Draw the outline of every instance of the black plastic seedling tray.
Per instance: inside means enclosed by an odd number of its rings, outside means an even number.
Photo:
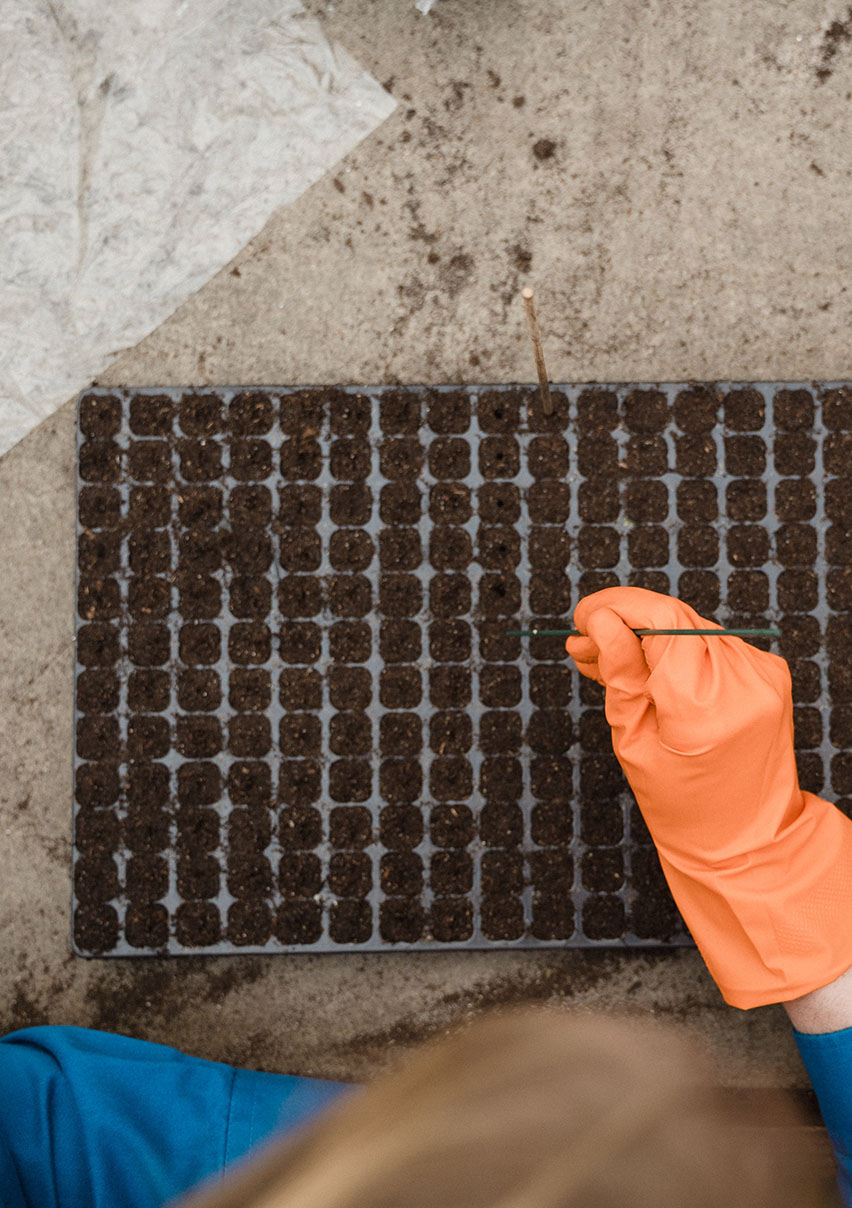
[[[601,688],[577,675],[559,637],[513,638],[512,627],[568,628],[578,598],[603,587],[630,584],[677,595],[713,621],[732,626],[779,626],[781,640],[752,639],[789,659],[793,679],[797,757],[802,787],[852,805],[852,386],[817,382],[572,385],[553,388],[554,415],[545,417],[533,387],[90,389],[79,400],[73,884],[73,946],[80,955],[112,956],[417,948],[662,947],[691,944],[662,877],[653,844],[611,748]]]

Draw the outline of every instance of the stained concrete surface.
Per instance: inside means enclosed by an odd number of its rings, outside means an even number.
[[[401,102],[395,113],[317,185],[275,216],[239,256],[154,333],[113,365],[101,382],[134,384],[515,381],[533,376],[518,290],[528,280],[536,286],[551,378],[563,381],[849,378],[846,336],[850,321],[848,180],[851,172],[852,14],[814,0],[781,9],[775,2],[660,3],[440,0],[427,18],[401,0],[377,6],[366,0],[310,1],[312,13]],[[69,951],[74,415],[70,402],[0,460],[0,824],[3,843],[1,1028],[48,1022],[96,1026],[175,1045],[192,1053],[264,1069],[346,1078],[365,1078],[414,1041],[494,1002],[538,1001],[609,1010],[640,1009],[683,1023],[706,1042],[729,1086],[808,1085],[781,1007],[742,1012],[726,1007],[696,952],[437,953],[86,961]]]

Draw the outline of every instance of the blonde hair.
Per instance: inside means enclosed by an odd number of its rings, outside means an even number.
[[[530,1007],[482,1017],[466,1028],[423,1047],[404,1066],[343,1099],[294,1139],[277,1140],[236,1168],[217,1189],[200,1190],[181,1202],[182,1208],[578,1208],[736,1208],[814,1208],[829,1202],[810,1147],[795,1140],[804,1119],[790,1097],[780,1096],[770,1126],[731,1100],[717,1083],[709,1057],[681,1031],[645,1017],[593,1015]]]

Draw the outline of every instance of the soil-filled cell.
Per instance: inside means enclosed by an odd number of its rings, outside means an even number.
[[[236,898],[262,898],[270,895],[272,888],[272,871],[269,861],[260,854],[242,851],[229,854],[226,882],[228,892]]]
[[[281,753],[286,757],[302,757],[320,754],[322,739],[322,725],[319,717],[312,713],[288,713],[279,722],[279,737]]]
[[[471,636],[470,625],[465,621],[455,621],[433,621],[429,628],[429,653],[436,663],[462,663],[471,657]]]
[[[362,849],[373,842],[373,828],[372,815],[366,807],[351,805],[343,807],[338,806],[332,809],[330,814],[329,835],[331,845],[335,848],[356,850]]]
[[[190,806],[207,806],[219,802],[222,792],[221,774],[216,764],[209,762],[188,762],[180,765],[177,776],[177,796],[180,804]]]
[[[618,468],[626,470],[628,475],[646,478],[662,476],[669,468],[669,453],[664,437],[657,435],[652,436],[632,436],[628,442],[623,462]]]
[[[489,754],[502,754],[516,752],[520,749],[522,738],[522,721],[519,713],[510,710],[484,711],[480,717],[479,730],[479,743],[483,752]]]
[[[583,840],[593,846],[619,844],[623,837],[624,825],[622,808],[617,801],[596,799],[590,799],[587,795],[581,808],[581,833]]]
[[[515,437],[485,437],[480,440],[478,448],[478,463],[480,472],[485,479],[514,478],[520,471],[520,450]]]
[[[647,525],[633,530],[628,535],[627,551],[631,567],[657,567],[666,565],[669,559],[669,542],[667,530],[660,526]]]
[[[232,580],[229,591],[229,605],[232,615],[239,618],[251,618],[262,619],[268,615],[271,607],[272,586],[268,579],[255,576],[241,576]]]
[[[625,398],[623,404],[624,421],[630,431],[641,434],[660,432],[665,429],[670,417],[669,407],[666,397],[660,390],[633,390]]]
[[[845,475],[852,463],[852,433],[828,433],[823,442],[823,467],[826,474],[831,475]]]
[[[563,798],[555,798],[551,801],[546,801],[534,806],[530,818],[530,834],[534,843],[538,843],[544,846],[557,846],[570,844],[574,835],[574,820],[570,802]]]
[[[459,482],[440,482],[431,487],[428,499],[429,515],[434,524],[459,525],[466,523],[472,515],[471,493],[470,488]]]
[[[220,615],[222,600],[222,589],[219,581],[207,576],[182,574],[177,578],[178,590],[178,606],[181,617],[186,620],[212,620]]]
[[[629,923],[630,929],[639,939],[669,939],[677,929],[679,916],[664,876],[656,850],[652,847],[636,848],[632,857],[631,885],[637,895],[630,909]]]
[[[520,536],[512,526],[480,526],[477,536],[477,560],[482,567],[488,570],[509,571],[514,569],[521,560]]]
[[[222,545],[219,533],[211,529],[199,528],[182,534],[179,544],[179,567],[182,575],[212,575],[220,568],[222,559]]]
[[[171,434],[173,425],[173,404],[166,395],[150,396],[137,395],[131,398],[129,413],[131,431],[137,436],[167,436]]]
[[[599,475],[616,474],[618,469],[618,446],[612,437],[603,435],[587,436],[580,435],[577,444],[577,462],[580,475],[587,480]]]
[[[475,838],[476,828],[473,814],[468,806],[461,804],[437,805],[432,807],[429,814],[429,832],[432,843],[435,847],[457,849],[467,846]]]
[[[254,484],[235,487],[230,493],[228,500],[228,509],[230,521],[236,528],[251,527],[264,527],[272,521],[272,497],[269,487]]]
[[[710,430],[717,424],[722,399],[712,387],[707,386],[687,387],[677,393],[673,406],[673,413],[675,421],[682,430],[688,432],[701,432]]]
[[[776,473],[786,476],[811,475],[815,469],[816,440],[810,435],[803,432],[792,432],[790,433],[776,433],[773,442],[774,465]]]
[[[77,769],[75,777],[76,787],[76,801],[83,806],[108,806],[113,804],[119,799],[120,785],[117,762],[82,763]]]
[[[235,395],[228,406],[227,417],[227,426],[234,434],[258,436],[268,432],[275,420],[275,411],[271,398],[265,392],[248,390]]]
[[[686,480],[679,483],[676,490],[676,502],[677,514],[681,521],[698,524],[707,523],[716,519],[718,515],[717,489],[715,483],[702,480]],[[735,484],[738,490],[744,489],[743,484]]]
[[[120,892],[118,885],[118,870],[114,859],[109,855],[82,855],[77,861],[74,871],[74,890],[77,900],[86,906],[93,906],[117,897]]]
[[[130,570],[136,575],[155,575],[167,573],[171,564],[171,548],[167,532],[160,530],[138,530],[131,533],[128,543],[128,551]],[[89,571],[82,561],[82,555],[84,548],[82,537],[79,546],[81,553],[80,572],[105,574],[112,573],[111,569],[101,563],[96,570]],[[119,551],[116,547],[116,558]]]
[[[321,648],[321,632],[318,625],[308,622],[284,622],[280,632],[280,653],[283,660],[289,663],[308,663],[316,661],[319,657]],[[344,633],[349,635],[354,644],[354,633],[361,630],[354,630],[355,623],[340,622],[332,628],[331,635],[332,658],[340,657],[335,652],[340,642],[345,643]],[[249,645],[248,653],[262,654],[266,650],[265,656],[261,658],[248,657],[244,659],[238,659],[232,651],[233,661],[264,662],[269,656],[269,645],[254,645],[251,633],[245,635]],[[270,637],[267,630],[267,644]]]
[[[523,775],[520,761],[510,756],[500,755],[491,755],[483,758],[480,766],[479,779],[479,791],[487,801],[516,801],[521,798],[523,790]]]
[[[818,664],[802,658],[788,658],[787,662],[791,675],[793,700],[797,703],[814,703],[818,700],[820,692],[820,672]],[[829,684],[831,688],[833,679],[839,689],[844,681],[844,676],[840,669],[837,665],[832,665],[829,670]],[[846,697],[834,695],[836,701]]]
[[[119,583],[117,579],[108,578],[92,580],[79,580],[77,596],[77,608],[80,615],[84,620],[106,620],[117,617],[121,611],[121,599]]]
[[[232,763],[229,769],[227,778],[228,794],[233,804],[266,805],[272,801],[272,790],[271,769],[266,762],[242,760]],[[300,778],[294,773],[294,779],[302,786],[308,776]],[[302,761],[293,760],[284,764],[285,769]],[[282,781],[286,773],[282,769]]]
[[[127,754],[130,759],[158,759],[167,757],[171,743],[171,735],[168,719],[157,716],[138,716],[129,718],[127,733]]]
[[[266,440],[236,439],[230,443],[230,457],[229,472],[232,478],[242,481],[256,481],[268,478],[272,472],[272,448]]]
[[[76,748],[78,756],[85,760],[113,760],[117,762],[120,758],[122,745],[117,719],[109,716],[95,715],[87,717],[81,717],[77,720],[76,733]]]
[[[554,707],[552,708],[567,707],[571,697],[571,670],[566,664],[561,666],[533,666],[529,672],[530,698],[533,704],[540,708]]]
[[[735,432],[757,431],[762,428],[765,422],[765,402],[759,391],[750,388],[739,390],[732,390],[724,397],[722,414],[725,426]]]
[[[379,789],[382,800],[389,804],[406,804],[416,801],[422,792],[423,775],[419,760],[410,758],[383,759],[379,772]]]
[[[234,574],[261,575],[269,570],[273,559],[272,543],[269,535],[261,530],[250,528],[234,528],[223,538],[222,551],[225,559]],[[282,562],[287,570],[306,570],[315,569],[317,564],[312,553],[307,553],[304,546],[299,543],[303,537],[302,529],[287,532],[286,538],[282,538]],[[285,540],[287,555],[295,560],[296,565],[285,564]],[[306,561],[303,566],[299,559]]]
[[[421,938],[425,925],[425,915],[422,905],[418,902],[405,898],[387,898],[381,902],[379,910],[379,928],[382,939],[389,943],[413,943]]]
[[[383,485],[380,494],[380,518],[384,524],[414,525],[419,521],[423,508],[423,498],[416,482],[396,482]]]
[[[178,412],[179,426],[184,433],[191,436],[208,437],[220,431],[222,427],[222,408],[218,395],[212,393],[188,392],[181,397]]]
[[[471,584],[467,575],[449,573],[433,575],[429,583],[429,606],[434,617],[455,617],[470,611],[471,603]]]
[[[380,863],[380,886],[383,893],[389,896],[403,896],[410,897],[420,895],[423,885],[423,863],[420,856],[413,852],[392,852],[382,855]]]
[[[259,758],[268,754],[272,744],[271,729],[269,719],[261,715],[246,714],[231,718],[228,724],[228,748],[229,753],[240,758]]]
[[[117,435],[121,426],[121,401],[113,396],[86,395],[79,400],[79,418],[81,431],[86,435],[92,437],[108,437]]]
[[[429,914],[429,930],[434,940],[445,943],[462,942],[471,938],[473,933],[473,912],[471,902],[465,898],[437,898],[433,901]]]
[[[530,879],[536,890],[550,894],[562,894],[567,896],[573,886],[574,866],[572,855],[558,848],[532,851],[529,856]]]
[[[429,775],[429,790],[437,802],[465,801],[472,792],[473,781],[471,765],[465,758],[458,756],[443,756],[435,758],[432,762]]]
[[[531,568],[538,572],[563,572],[568,565],[571,555],[571,535],[564,530],[555,526],[541,527],[533,526],[530,531],[528,541],[528,555]]]
[[[228,909],[227,915],[226,934],[229,941],[236,946],[257,947],[265,945],[270,938],[273,928],[273,918],[271,909],[265,901],[258,899],[236,900]]]
[[[432,751],[439,755],[450,754],[463,754],[470,750],[473,740],[472,720],[468,713],[461,710],[442,710],[432,714],[429,724],[429,741]]]
[[[533,711],[527,724],[526,741],[530,749],[536,753],[556,755],[563,753],[572,745],[574,739],[571,719],[565,711],[560,709],[542,709]]]
[[[434,433],[441,435],[467,432],[471,417],[471,400],[465,391],[450,391],[446,392],[432,391],[428,399],[427,406],[426,422]]]
[[[322,545],[319,533],[312,529],[304,528],[286,529],[280,536],[280,562],[284,570],[292,574],[303,572],[313,572],[319,568],[322,556]],[[336,543],[335,549],[340,558],[346,559],[350,550],[355,562],[360,561],[354,552],[360,537],[366,537],[371,551],[371,544],[368,537],[359,530],[342,530],[332,536],[344,538]],[[346,539],[349,533],[354,535],[354,540]],[[372,553],[363,564],[368,565]]]
[[[835,523],[847,527],[852,527],[852,477],[831,479],[825,485],[825,509],[827,517]]]
[[[288,850],[311,851],[322,841],[322,816],[316,808],[303,805],[292,805],[280,811],[278,833],[281,847]]]
[[[125,938],[130,946],[138,948],[165,948],[169,937],[168,912],[164,905],[156,903],[138,903],[130,901],[125,912]]]
[[[364,435],[369,431],[373,412],[373,402],[368,396],[359,394],[349,394],[343,391],[323,391],[327,399],[327,409],[329,414],[330,430],[336,435]]]
[[[218,861],[213,855],[196,852],[179,857],[177,864],[177,891],[184,899],[203,899],[217,896],[220,886],[221,869]]]
[[[581,867],[582,883],[584,888],[596,892],[611,893],[617,891],[624,883],[624,863],[622,850],[616,848],[589,849],[583,856]]]
[[[525,400],[522,391],[483,391],[477,401],[477,415],[481,431],[488,433],[515,433],[518,429],[522,412],[522,405]]]
[[[128,811],[123,824],[123,835],[125,844],[130,852],[160,852],[169,845],[169,817],[165,810],[147,805],[137,807],[131,807]]]
[[[705,570],[691,570],[683,572],[679,577],[677,584],[677,596],[706,618],[711,620],[720,603],[720,583],[715,573]]]
[[[255,622],[241,621],[231,626],[228,638],[228,655],[233,663],[267,663],[272,650],[272,636],[266,626]]]
[[[616,939],[621,937],[625,928],[625,905],[621,899],[612,895],[600,894],[589,898],[583,903],[582,916],[583,931],[587,938],[593,940]]]
[[[329,793],[334,802],[362,802],[369,799],[372,789],[372,769],[369,761],[364,759],[344,758],[331,762],[329,769]]]
[[[784,521],[811,521],[816,514],[816,491],[814,483],[808,479],[793,478],[781,480],[776,484],[775,495],[775,509],[778,519]]]
[[[531,934],[536,938],[542,940],[566,940],[572,937],[575,929],[574,914],[574,904],[570,897],[563,893],[549,894],[537,894],[533,896]]]
[[[608,568],[616,565],[620,555],[620,543],[619,534],[616,529],[603,526],[584,526],[578,533],[577,554],[581,565],[588,568]]]
[[[369,672],[366,668],[341,666],[343,667],[331,667],[328,672],[329,698],[333,707],[340,710],[368,708],[372,699],[372,680]]]
[[[719,558],[719,540],[717,531],[707,525],[684,525],[677,536],[677,557],[683,567],[713,567]],[[765,530],[756,531],[765,535]]]
[[[171,690],[169,673],[165,671],[145,669],[132,671],[128,680],[128,706],[134,712],[161,712],[169,707]]]
[[[818,708],[811,706],[796,706],[793,711],[795,746],[799,748],[812,748],[820,746],[822,739],[822,714]]]
[[[463,709],[470,703],[471,693],[471,676],[470,669],[466,667],[432,667],[429,671],[429,700],[436,709]]]
[[[118,572],[120,568],[120,534],[107,532],[91,533],[84,533],[80,535],[78,542],[78,568],[81,574],[97,580]],[[142,570],[156,568],[143,567]],[[166,536],[158,533],[157,537]]]
[[[128,898],[137,902],[154,902],[164,897],[168,890],[168,866],[166,860],[161,856],[149,854],[136,854],[127,861],[125,877],[125,891]]]
[[[428,451],[428,470],[434,478],[443,480],[454,479],[465,479],[470,473],[471,464],[470,447],[467,441],[458,437],[438,437],[430,445]]]
[[[769,582],[765,573],[758,571],[733,571],[729,577],[727,587],[727,602],[729,607],[737,611],[749,613],[763,613],[769,608]]]
[[[278,603],[282,616],[289,619],[314,617],[320,610],[323,602],[321,580],[313,575],[290,574],[278,584]],[[333,609],[339,615],[352,615],[348,610],[351,604],[346,600],[349,576],[345,576],[342,583],[337,577],[333,577],[330,584],[329,593],[337,605],[346,607],[347,611],[341,613],[339,606]]]
[[[149,441],[130,442],[127,453],[127,469],[131,479],[144,482],[166,482],[171,472],[171,458],[169,446],[165,441]]]
[[[411,712],[387,713],[380,717],[379,742],[382,752],[389,755],[414,755],[419,753],[422,741],[421,728],[421,720],[418,714]]]
[[[766,485],[761,481],[745,479],[729,482],[726,488],[726,505],[728,517],[735,522],[761,521],[765,516],[767,509],[767,500]]]
[[[483,616],[490,617],[507,617],[518,613],[521,603],[521,583],[516,575],[504,571],[504,573],[486,573],[481,576],[478,588],[478,606]],[[437,611],[433,605],[433,611]]]
[[[375,555],[373,540],[367,532],[361,529],[341,529],[332,533],[329,545],[329,558],[334,569],[342,571],[363,571],[369,567]],[[298,569],[316,569],[303,566]],[[316,541],[320,542],[317,534]],[[315,565],[319,564],[319,557]]]
[[[371,904],[366,900],[344,899],[332,902],[329,914],[329,936],[335,942],[341,944],[366,943],[371,938],[373,928]]]
[[[522,690],[520,669],[510,664],[485,665],[480,672],[479,681],[479,700],[490,709],[511,709],[520,703]],[[456,703],[465,704],[466,700]]]
[[[205,947],[217,943],[221,938],[221,918],[216,904],[209,901],[186,901],[179,904],[175,912],[175,935],[179,944],[187,948]]]
[[[830,659],[849,659],[852,655],[852,618],[845,616],[834,616],[829,618],[826,628],[825,644]],[[818,643],[819,624],[816,618],[807,618],[814,624],[814,637]]]
[[[759,477],[766,471],[766,448],[761,437],[755,436],[731,436],[724,439],[724,464],[726,473],[732,477]],[[715,467],[710,469],[709,473],[715,473]]]
[[[233,709],[237,709],[239,713],[264,713],[272,699],[272,676],[263,669],[234,667],[228,680],[228,701]]]
[[[485,851],[481,858],[481,884],[482,892],[487,895],[505,895],[519,893],[524,889],[524,864],[522,855],[518,852],[500,851]]]
[[[415,570],[419,567],[422,555],[420,535],[416,528],[404,528],[382,529],[379,541],[379,552],[380,564],[383,571],[408,571]]]
[[[413,805],[401,804],[391,804],[382,809],[379,821],[379,837],[383,846],[391,850],[410,850],[421,844],[423,837],[423,817],[420,809]]]
[[[668,516],[668,493],[665,483],[654,480],[640,480],[627,483],[624,498],[625,511],[628,518],[634,522],[664,522]]]
[[[291,483],[281,488],[278,515],[280,522],[288,528],[308,528],[318,523],[322,512],[322,488],[301,483]],[[281,535],[286,536],[286,529]],[[342,489],[336,487],[332,490]]]
[[[314,480],[319,476],[322,466],[322,448],[318,441],[312,438],[298,437],[284,440],[280,452],[280,468],[282,477],[288,480]]]
[[[421,655],[422,638],[420,626],[416,622],[402,619],[383,620],[380,627],[379,650],[383,663],[407,663],[416,661]]]
[[[492,940],[511,940],[520,939],[524,933],[524,920],[523,905],[520,899],[511,897],[483,897],[481,908],[482,931],[485,938]]]
[[[132,527],[147,528],[161,528],[167,525],[171,518],[170,492],[165,488],[158,486],[139,486],[131,488],[130,495],[129,522]]]
[[[411,709],[416,707],[422,699],[422,686],[420,670],[415,667],[391,667],[383,669],[380,675],[379,694],[381,704],[388,709]]]
[[[684,476],[710,477],[717,472],[717,453],[716,442],[710,434],[703,432],[682,434],[675,439],[675,468],[678,473]],[[751,438],[730,438],[730,440],[747,440]],[[729,472],[737,473],[728,465]]]
[[[780,525],[776,533],[775,543],[777,560],[785,567],[814,566],[817,556],[817,532],[812,526],[805,524]]]
[[[418,440],[412,437],[400,437],[382,440],[379,449],[379,462],[381,474],[387,479],[397,481],[417,480],[424,462],[425,450]]]
[[[533,437],[528,444],[526,456],[528,469],[535,479],[564,479],[570,472],[570,454],[569,447],[562,435],[549,434],[544,436]]]
[[[101,439],[93,439],[86,441],[79,449],[79,474],[82,481],[96,483],[107,483],[116,481],[119,477],[121,462],[121,450],[115,441]]]
[[[429,561],[436,570],[466,570],[472,558],[472,541],[469,533],[463,528],[444,526],[438,526],[432,529],[429,544]]]
[[[486,802],[481,811],[479,824],[480,838],[487,847],[512,848],[522,841],[524,828],[522,811],[517,804],[510,802]]]
[[[322,709],[322,677],[314,667],[287,667],[281,673],[278,683],[278,698],[285,709]],[[247,674],[257,674],[255,671]]]
[[[364,662],[370,657],[372,646],[372,634],[368,623],[359,621],[338,621],[332,625],[329,631],[330,655],[333,662],[355,663]],[[319,636],[317,636],[317,651],[315,657],[319,655]]]
[[[473,884],[473,860],[468,852],[460,850],[443,850],[433,853],[430,863],[429,876],[430,887],[435,895],[465,894],[470,892]]]
[[[667,572],[646,569],[630,570],[628,577],[628,586],[635,586],[662,594],[670,594],[670,581]]]
[[[322,429],[324,418],[324,408],[320,390],[307,389],[282,397],[280,404],[280,422],[282,430],[288,435],[301,437],[305,439],[315,437]]]
[[[505,482],[488,482],[477,489],[477,509],[481,525],[492,525],[511,526],[520,518],[520,488],[513,483]],[[537,488],[542,495],[550,484],[541,483],[534,486],[531,491]],[[464,516],[460,522],[466,520],[469,516]]]
[[[421,424],[421,401],[419,395],[405,390],[390,390],[383,393],[380,398],[380,421],[382,432],[386,434],[402,434],[418,432]]]
[[[332,715],[329,732],[329,748],[335,755],[368,755],[372,748],[372,725],[370,717],[362,711],[347,711]]]
[[[184,439],[177,442],[180,474],[185,483],[214,482],[220,479],[223,471],[222,452],[221,445],[217,441]]]
[[[823,421],[828,429],[852,431],[852,391],[847,387],[840,387],[825,392],[822,402]]]
[[[796,765],[800,786],[803,791],[821,795],[826,784],[825,770],[820,753],[796,749]],[[843,792],[841,787],[836,788],[832,785],[832,792]]]
[[[74,912],[74,941],[78,948],[83,952],[99,953],[107,951],[114,947],[118,938],[118,918],[114,907],[106,904],[88,906],[78,905]]]
[[[218,488],[210,486],[183,487],[178,494],[178,518],[181,526],[186,529],[192,529],[198,532],[206,528],[214,527],[221,522],[223,511],[223,500],[222,493]]]
[[[223,738],[221,724],[218,718],[205,715],[187,715],[177,717],[175,747],[180,754],[190,759],[211,759],[223,749]]]
[[[137,620],[158,619],[165,617],[169,610],[171,599],[170,585],[167,579],[151,576],[141,577],[135,576],[128,580],[128,610],[132,617]]]
[[[423,589],[419,579],[415,575],[405,574],[389,574],[379,576],[378,610],[385,616],[396,617],[412,617],[420,610],[423,600]]]
[[[95,529],[116,527],[121,515],[121,498],[116,488],[102,487],[83,487],[80,492],[78,503],[78,517],[81,525],[86,528]]]
[[[215,810],[195,807],[181,807],[177,812],[177,851],[191,853],[196,851],[213,852],[220,845],[220,820]]]
[[[332,486],[329,493],[329,501],[330,517],[333,524],[343,526],[364,525],[369,522],[372,512],[372,493],[365,483],[339,483]],[[302,515],[291,520],[285,519],[282,511],[282,520],[286,523],[316,523],[319,519],[320,510],[319,501],[320,488],[303,488],[317,492],[316,514],[310,516]]]

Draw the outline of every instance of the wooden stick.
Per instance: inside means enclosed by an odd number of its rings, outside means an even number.
[[[530,338],[532,343],[544,414],[549,415],[553,413],[553,407],[550,392],[534,298],[534,291],[529,287],[525,287],[522,292]]]

